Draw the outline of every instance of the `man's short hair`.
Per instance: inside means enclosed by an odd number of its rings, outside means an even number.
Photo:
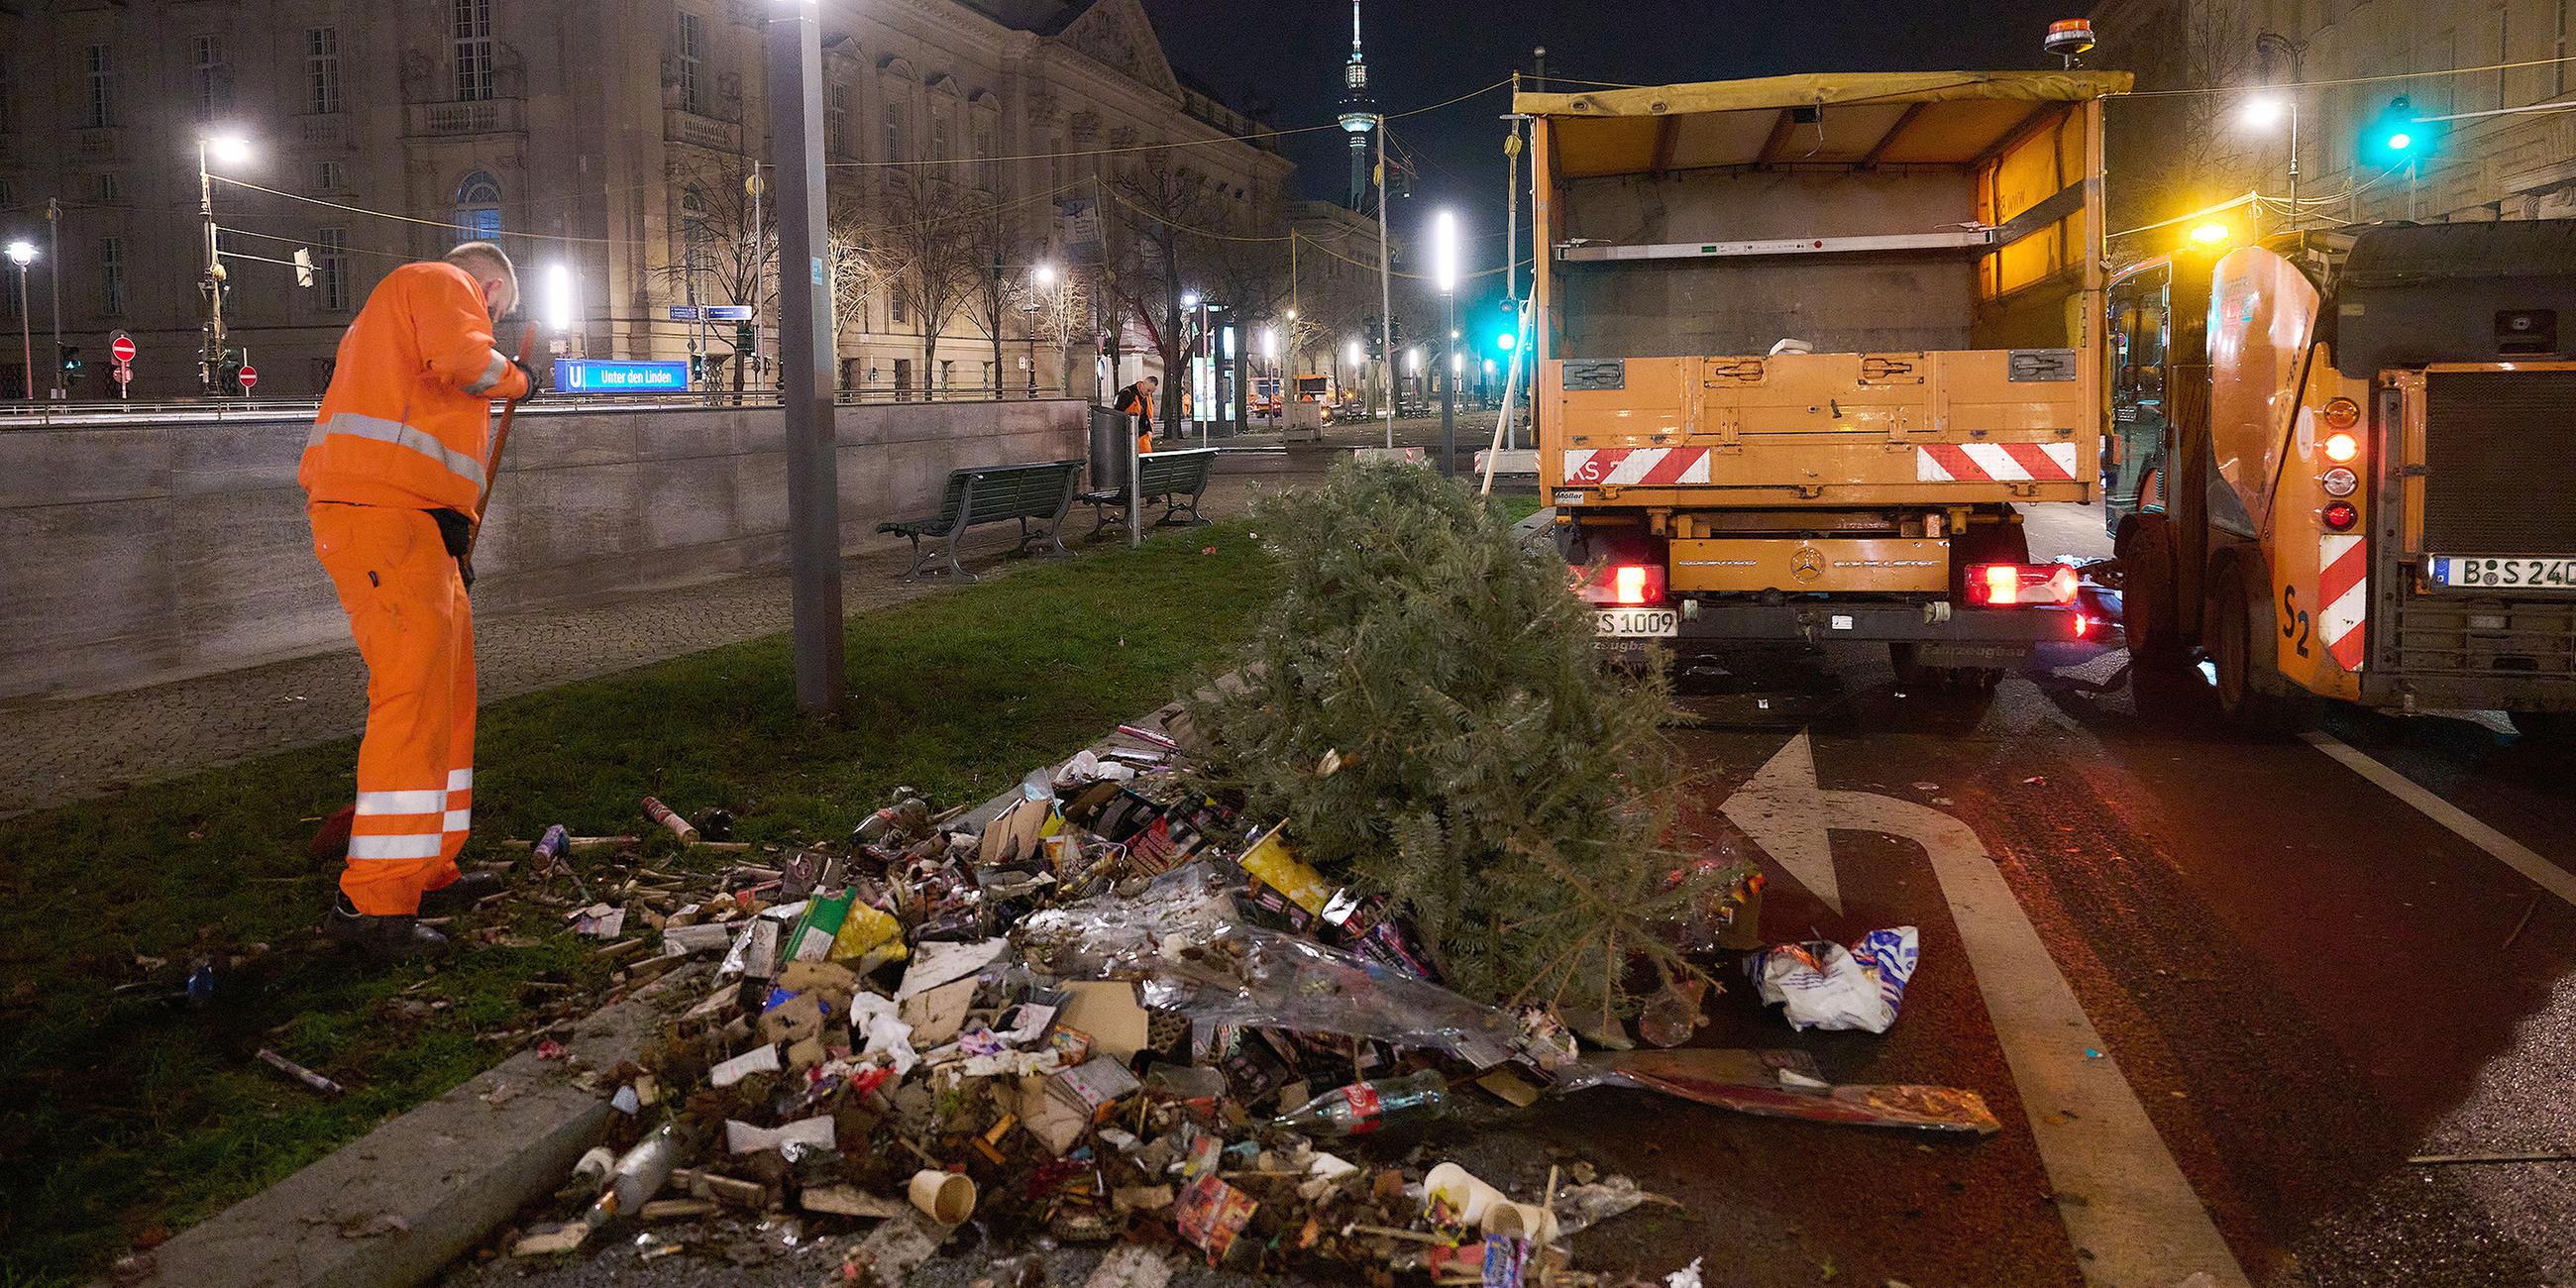
[[[1159,385],[1159,376],[1150,374],[1143,377],[1144,381]]]
[[[444,261],[462,268],[480,279],[497,278],[508,282],[513,300],[519,297],[519,284],[515,268],[507,254],[498,245],[488,242],[466,242],[456,246],[443,256]]]

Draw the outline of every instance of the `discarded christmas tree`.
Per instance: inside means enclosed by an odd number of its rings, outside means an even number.
[[[1473,996],[1546,1005],[1589,1029],[1635,1009],[1631,986],[1693,971],[1659,935],[1695,892],[1672,881],[1680,857],[1659,849],[1675,779],[1662,725],[1672,708],[1661,675],[1624,673],[1600,653],[1587,607],[1571,593],[1563,563],[1522,550],[1497,506],[1419,467],[1343,464],[1320,490],[1271,501],[1258,522],[1286,583],[1243,663],[1241,687],[1201,697],[1191,715],[1207,743],[1206,786],[1242,793],[1250,818],[1284,821],[1300,858],[1360,893],[1384,893],[1419,933],[1453,986]]]

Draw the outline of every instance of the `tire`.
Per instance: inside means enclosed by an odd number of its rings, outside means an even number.
[[[1890,662],[1895,675],[1896,687],[1901,693],[1916,694],[1928,692],[1938,687],[1940,679],[1939,668],[1928,667],[1919,662],[1920,645],[1910,642],[1891,642],[1889,646]]]
[[[2271,664],[2268,577],[2260,600],[2246,578],[2247,560],[2225,557],[2216,569],[2204,618],[2206,647],[2216,678],[2219,706],[2229,722],[2243,731],[2258,736],[2285,736],[2313,728],[2321,713],[2321,705],[2311,694],[2291,692]]]
[[[2138,663],[2165,666],[2179,665],[2187,659],[2188,648],[2181,631],[2173,525],[2165,515],[2141,514],[2129,519],[2121,543],[2123,629],[2132,658]]]
[[[2522,738],[2532,742],[2562,746],[2576,744],[2576,712],[2513,712],[2509,718]]]

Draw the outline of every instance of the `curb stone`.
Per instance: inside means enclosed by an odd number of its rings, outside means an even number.
[[[554,1191],[582,1153],[602,1138],[612,1110],[605,1097],[574,1085],[575,1064],[602,1072],[639,1057],[666,1009],[705,968],[683,967],[582,1021],[564,1041],[573,1059],[546,1062],[527,1050],[381,1126],[263,1191],[185,1231],[154,1251],[143,1274],[115,1281],[119,1288],[412,1288],[439,1273],[527,1203]]]

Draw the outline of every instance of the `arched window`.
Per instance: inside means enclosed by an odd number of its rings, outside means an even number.
[[[458,242],[496,240],[501,232],[501,188],[488,172],[478,170],[465,177],[457,190],[455,224],[459,227]]]

